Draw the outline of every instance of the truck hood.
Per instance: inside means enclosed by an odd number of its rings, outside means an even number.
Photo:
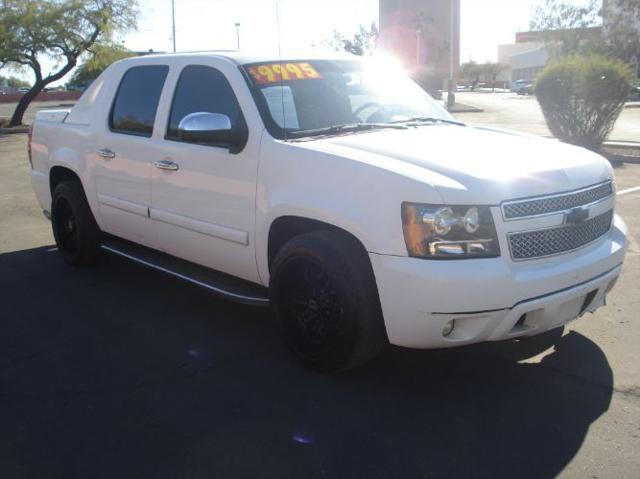
[[[301,144],[305,147],[367,163],[373,159],[376,166],[409,176],[416,166],[429,171],[428,182],[439,191],[445,203],[496,205],[505,200],[554,193],[576,189],[610,179],[612,175],[611,166],[604,158],[587,150],[564,144],[557,141],[500,130],[477,127],[433,124],[402,130],[384,130],[329,138]]]

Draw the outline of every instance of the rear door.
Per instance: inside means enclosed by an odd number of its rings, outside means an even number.
[[[150,214],[155,223],[160,249],[173,255],[252,281],[259,282],[255,258],[254,241],[256,181],[258,161],[259,137],[250,130],[248,140],[241,151],[230,151],[228,147],[191,142],[180,139],[177,129],[180,121],[189,114],[201,112],[223,114],[230,118],[233,128],[246,128],[246,121],[234,88],[247,88],[237,66],[229,62],[213,60],[209,63],[186,62],[179,72],[170,108],[166,113],[164,138],[160,165],[152,169],[152,205]],[[171,164],[173,169],[166,169],[167,164]]]
[[[108,124],[97,137],[96,151],[97,159],[94,173],[100,221],[103,230],[114,235],[145,245],[154,246],[153,226],[149,216],[149,208],[151,201],[151,159],[154,158],[158,140],[153,138],[154,126],[158,106],[169,68],[165,65],[143,65],[130,67],[123,75],[108,116]]]

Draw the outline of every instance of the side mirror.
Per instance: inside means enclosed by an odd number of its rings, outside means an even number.
[[[236,147],[243,146],[243,135],[237,131],[232,126],[231,119],[224,114],[204,112],[195,112],[187,115],[179,122],[178,129],[178,135],[181,140],[191,142],[209,144],[217,146],[228,146],[230,151]]]

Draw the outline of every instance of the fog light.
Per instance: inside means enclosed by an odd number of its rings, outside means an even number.
[[[452,319],[447,322],[444,326],[442,332],[443,336],[446,337],[450,335],[453,331],[455,327],[455,320]]]

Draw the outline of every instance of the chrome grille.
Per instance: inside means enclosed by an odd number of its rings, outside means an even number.
[[[602,236],[610,229],[614,211],[610,210],[576,225],[567,225],[539,230],[509,234],[509,242],[512,258],[516,260],[523,260],[555,255],[573,250],[584,246]]]
[[[505,219],[521,218],[562,211],[588,204],[598,201],[612,195],[613,191],[612,182],[607,182],[577,191],[556,195],[524,200],[510,202],[503,204],[503,214]]]

